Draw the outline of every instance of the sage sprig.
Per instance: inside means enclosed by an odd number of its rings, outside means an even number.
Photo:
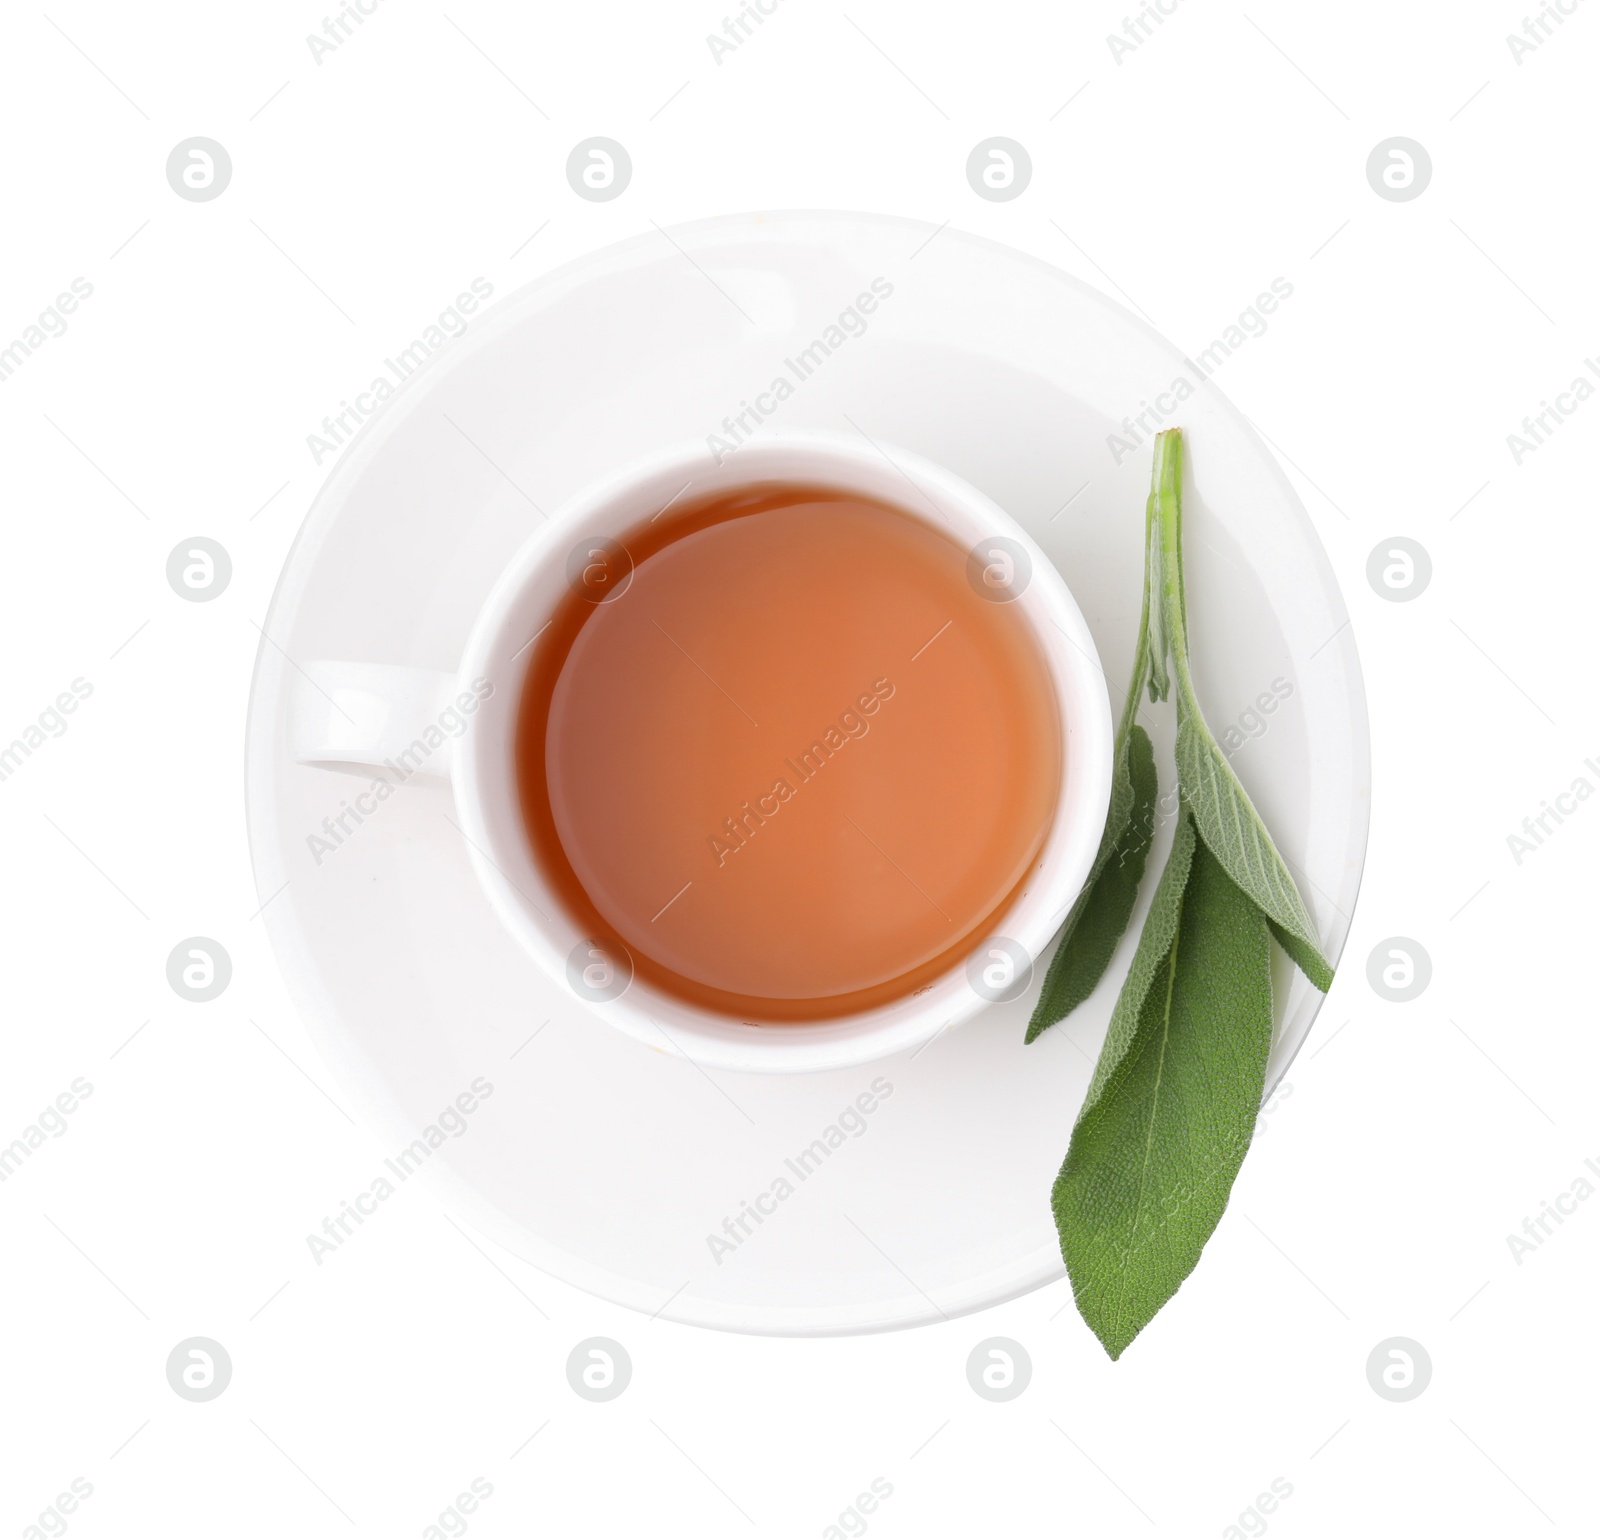
[[[1152,836],[1156,778],[1149,738],[1134,720],[1143,691],[1164,702],[1176,683],[1178,817],[1173,841],[1052,1194],[1052,1206],[1077,1306],[1115,1360],[1189,1275],[1220,1218],[1252,1136],[1263,1093],[1272,1029],[1271,936],[1324,992],[1334,978],[1294,879],[1203,717],[1192,679],[1181,556],[1182,435],[1171,429],[1158,435],[1146,518],[1145,588],[1134,672],[1115,744],[1112,807],[1089,882],[1069,915],[1026,1036],[1029,1042],[1081,1002],[1096,987],[1131,917]]]

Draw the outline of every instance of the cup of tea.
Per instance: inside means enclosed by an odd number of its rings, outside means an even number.
[[[717,459],[701,443],[663,452],[610,475],[573,498],[527,539],[486,598],[455,670],[419,671],[376,659],[303,661],[292,700],[291,742],[301,763],[363,772],[394,795],[447,779],[469,857],[498,920],[560,989],[639,1041],[703,1065],[743,1071],[806,1071],[853,1066],[917,1047],[990,1005],[1020,999],[1038,985],[1036,964],[1082,888],[1099,845],[1110,795],[1113,730],[1106,683],[1089,630],[1062,576],[1018,524],[970,485],[918,455],[862,440],[799,432],[765,435]]]

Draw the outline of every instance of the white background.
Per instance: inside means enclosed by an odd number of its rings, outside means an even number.
[[[1600,805],[1581,809],[1518,865],[1506,838],[1600,756],[1591,639],[1596,403],[1583,405],[1519,467],[1505,439],[1600,353],[1593,256],[1594,76],[1600,9],[1583,4],[1520,64],[1506,46],[1520,3],[1236,7],[1189,0],[1119,64],[1104,41],[1123,5],[949,9],[873,0],[848,9],[789,0],[719,65],[705,42],[725,12],[681,3],[530,8],[470,0],[451,10],[387,0],[319,65],[304,40],[326,13],[307,5],[94,5],[10,12],[0,31],[5,227],[0,346],[82,275],[94,295],[1,386],[0,741],[22,733],[78,677],[93,694],[0,788],[0,875],[6,988],[0,1143],[14,1138],[77,1076],[94,1092],[0,1189],[0,1534],[21,1534],[78,1477],[94,1492],[65,1522],[83,1536],[418,1535],[478,1476],[495,1492],[467,1521],[475,1534],[820,1535],[875,1477],[894,1489],[866,1523],[875,1535],[1222,1535],[1281,1476],[1294,1494],[1245,1533],[1593,1534],[1596,1203],[1586,1202],[1520,1263],[1505,1239],[1599,1159],[1592,886]],[[1275,444],[1341,574],[1368,675],[1376,794],[1366,882],[1339,980],[1257,1143],[1199,1271],[1119,1364],[1109,1363],[1060,1284],[980,1316],[888,1337],[796,1342],[721,1335],[633,1315],[467,1243],[425,1189],[397,1195],[337,1270],[312,1267],[303,1236],[369,1178],[378,1146],[337,1109],[265,946],[244,838],[241,774],[245,692],[274,578],[321,479],[305,436],[477,275],[502,294],[571,257],[661,224],[756,207],[856,207],[945,222],[1021,247],[1138,306],[1186,352],[1202,348],[1280,274],[1296,292],[1218,382]],[[199,933],[228,947],[234,981],[211,1005],[178,1001],[163,974],[171,947]],[[612,203],[582,202],[564,180],[568,149],[596,133],[628,146],[634,182]],[[566,1353],[595,1334],[625,1343],[635,1376],[622,1398],[592,1406],[566,1386]],[[213,604],[184,604],[165,582],[167,552],[200,533],[231,552],[231,589]],[[1014,202],[983,202],[964,179],[968,150],[997,133],[1029,148],[1034,181]],[[192,1405],[167,1388],[167,1352],[195,1334],[223,1342],[235,1372],[222,1398]],[[198,133],[227,146],[234,179],[215,202],[181,201],[163,172],[172,145]],[[1412,1004],[1382,1002],[1364,977],[1372,946],[1398,933],[1432,954],[1432,985]],[[1035,1369],[1023,1396],[994,1406],[967,1388],[966,1354],[996,1334],[1025,1344]],[[1403,533],[1432,553],[1433,583],[1413,603],[1384,603],[1366,582],[1368,552]],[[1397,133],[1425,144],[1435,170],[1423,197],[1389,203],[1367,185],[1368,151]],[[1391,1335],[1423,1343],[1434,1375],[1422,1397],[1394,1405],[1368,1388],[1366,1356]]]

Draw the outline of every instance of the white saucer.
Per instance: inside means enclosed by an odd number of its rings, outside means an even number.
[[[1327,558],[1296,495],[1244,420],[1174,349],[1114,303],[1020,252],[910,221],[849,213],[726,217],[636,239],[566,266],[495,306],[364,426],[309,513],[273,600],[250,699],[247,793],[250,840],[264,916],[292,993],[335,1077],[392,1155],[481,1076],[494,1089],[423,1169],[455,1210],[519,1256],[574,1285],[648,1313],[723,1330],[826,1335],[925,1324],[998,1303],[1063,1275],[1048,1198],[1138,926],[1096,997],[1030,1047],[1022,1035],[1036,986],[911,1054],[850,1071],[803,1076],[712,1073],[618,1033],[544,978],[498,925],[468,863],[445,786],[402,786],[316,866],[306,841],[364,783],[290,762],[285,739],[289,660],[346,659],[453,669],[474,614],[501,568],[542,516],[592,479],[655,446],[708,436],[782,376],[798,382],[769,419],[775,426],[853,429],[940,462],[1010,511],[1059,565],[1084,612],[1120,703],[1136,632],[1149,443],[1116,461],[1107,436],[1155,402],[1186,432],[1195,489],[1186,502],[1187,595],[1200,695],[1219,737],[1280,680],[1293,688],[1233,760],[1291,863],[1332,958],[1339,956],[1359,883],[1368,826],[1369,759],[1364,693],[1349,621]],[[1322,998],[1280,958],[1273,1084],[1305,1039]],[[788,368],[878,277],[894,292],[801,379]],[[1170,737],[1162,707],[1157,758],[1170,789]]]

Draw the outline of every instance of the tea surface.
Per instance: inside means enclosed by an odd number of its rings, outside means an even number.
[[[521,795],[537,853],[579,919],[624,941],[641,975],[698,1004],[758,1019],[793,1020],[840,1013],[908,993],[959,960],[998,919],[1039,858],[1063,775],[1062,732],[1046,665],[1016,607],[982,598],[968,580],[965,549],[897,509],[812,488],[763,488],[681,512],[668,531],[652,528],[623,539],[635,568],[606,602],[572,601],[543,638],[524,693],[518,749]]]

